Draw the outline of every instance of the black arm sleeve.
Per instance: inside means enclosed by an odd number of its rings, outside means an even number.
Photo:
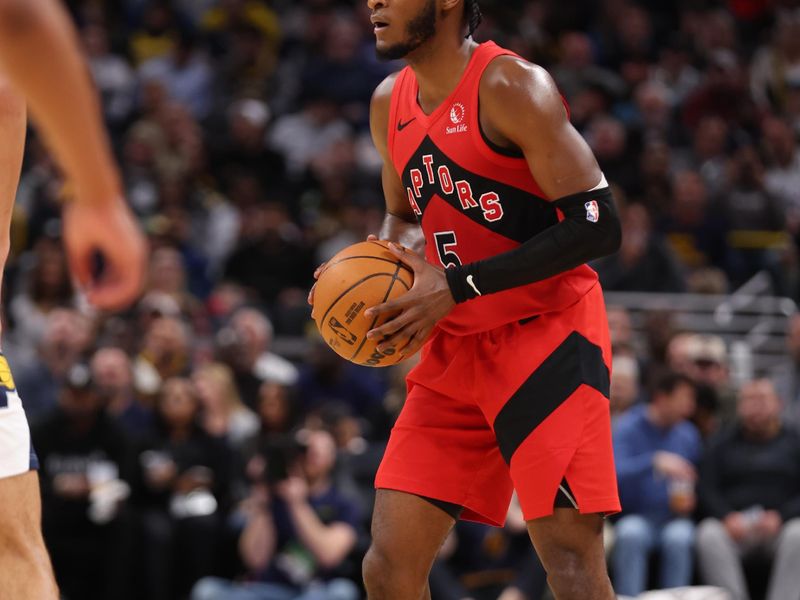
[[[448,284],[456,302],[460,303],[477,297],[536,282],[558,274],[581,265],[587,262],[617,252],[621,242],[621,227],[610,189],[606,187],[601,189],[572,195],[554,201],[554,205],[563,212],[564,217],[562,221],[543,231],[513,250],[482,260],[462,266],[451,267],[446,270]]]

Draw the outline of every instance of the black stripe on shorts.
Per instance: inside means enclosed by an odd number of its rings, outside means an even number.
[[[603,360],[601,348],[588,340],[578,332],[573,332],[551,353],[510,398],[497,415],[493,426],[500,450],[505,460],[509,464],[515,451],[533,431],[584,383],[609,398],[609,372]]]

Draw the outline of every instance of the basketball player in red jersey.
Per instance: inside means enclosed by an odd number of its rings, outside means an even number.
[[[71,270],[93,304],[102,309],[117,309],[134,301],[142,283],[145,261],[145,242],[123,198],[121,184],[100,116],[99,102],[80,54],[76,33],[65,11],[56,0],[0,0],[0,133],[3,143],[0,152],[0,270],[4,266],[10,247],[9,231],[14,199],[22,161],[26,123],[26,101],[37,124],[67,177],[72,198],[64,205],[63,236]],[[39,485],[26,417],[5,358],[0,353],[0,599],[56,600],[59,595],[41,533]],[[103,256],[105,269],[99,274],[93,270],[95,252]]]
[[[477,45],[470,36],[480,17],[476,0],[368,0],[380,57],[405,58],[409,66],[380,84],[371,104],[371,135],[384,160],[383,183],[388,211],[379,237],[397,242],[417,253],[393,246],[394,253],[415,271],[414,287],[404,296],[366,311],[369,316],[400,312],[368,335],[382,340],[379,349],[394,348],[408,355],[422,347],[421,363],[408,375],[408,398],[395,426],[377,476],[372,545],[364,561],[364,578],[370,600],[414,600],[429,597],[427,577],[435,555],[458,517],[502,526],[513,488],[518,494],[532,540],[558,600],[605,600],[615,597],[606,570],[602,540],[603,515],[620,510],[612,454],[608,398],[610,345],[601,288],[587,261],[616,251],[622,234],[609,189],[588,146],[569,122],[567,110],[550,76],[542,69],[491,43]]]

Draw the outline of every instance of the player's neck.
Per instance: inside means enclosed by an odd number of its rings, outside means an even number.
[[[459,83],[473,53],[478,46],[471,38],[465,39],[461,37],[439,35],[430,40],[424,47],[420,48],[412,55],[408,55],[408,64],[414,71],[419,87],[419,103],[425,113],[430,114],[449,96]]]

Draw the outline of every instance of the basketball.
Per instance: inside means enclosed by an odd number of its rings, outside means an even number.
[[[413,285],[413,272],[393,255],[385,241],[368,241],[355,244],[341,251],[330,260],[319,277],[315,290],[312,316],[324,340],[337,354],[354,363],[374,367],[386,367],[400,362],[400,356],[393,347],[382,353],[377,350],[380,339],[368,340],[366,333],[391,319],[395,315],[386,315],[370,318],[364,316],[364,311],[406,293]]]

